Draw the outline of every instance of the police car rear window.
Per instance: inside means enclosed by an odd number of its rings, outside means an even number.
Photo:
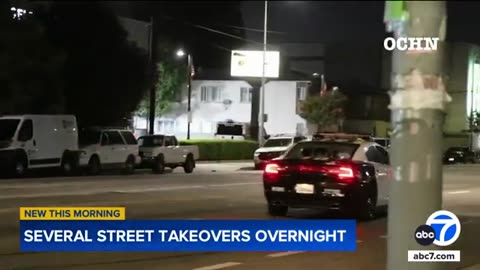
[[[351,159],[358,148],[359,144],[348,143],[328,142],[300,142],[294,146],[286,153],[285,158],[290,159],[311,159],[330,160],[347,159]]]
[[[281,147],[288,146],[292,143],[292,139],[287,138],[284,138],[280,139],[271,139],[267,140],[263,146],[264,147]]]

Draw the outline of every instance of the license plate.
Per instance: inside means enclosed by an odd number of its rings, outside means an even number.
[[[454,161],[454,158],[450,158],[447,160],[451,161]]]
[[[272,191],[277,192],[284,192],[285,190],[285,188],[283,187],[275,187],[275,186],[271,188]]]
[[[295,187],[295,189],[296,193],[303,194],[313,194],[314,192],[314,185],[308,184],[297,184]]]
[[[324,189],[323,193],[326,194],[339,197],[343,197],[344,195],[341,190],[337,189]]]

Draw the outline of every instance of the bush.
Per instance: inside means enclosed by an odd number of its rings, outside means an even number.
[[[186,140],[180,141],[180,145],[197,145],[199,149],[199,160],[248,160],[253,158],[254,151],[258,148],[258,144],[256,141],[238,140],[223,140],[211,139],[209,140]]]

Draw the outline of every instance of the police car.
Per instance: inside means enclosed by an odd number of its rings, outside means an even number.
[[[290,147],[283,155],[268,162],[265,166],[263,173],[264,194],[267,201],[269,214],[273,216],[285,216],[289,208],[316,208],[328,210],[339,210],[352,214],[361,219],[374,219],[380,208],[386,208],[389,200],[389,187],[392,177],[388,153],[384,148],[367,137],[351,134],[316,134],[312,140],[299,142]]]

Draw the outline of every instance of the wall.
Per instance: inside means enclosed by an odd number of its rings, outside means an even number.
[[[343,126],[344,132],[350,133],[365,134],[369,134],[378,137],[389,137],[388,133],[391,127],[390,122],[384,121],[362,120],[345,120]]]
[[[265,88],[265,112],[268,116],[268,120],[265,124],[265,128],[268,134],[289,133],[297,133],[297,124],[300,129],[301,133],[306,132],[307,127],[306,125],[306,121],[297,114],[296,89],[297,81],[270,81]]]
[[[460,44],[451,44],[450,49],[447,53],[449,57],[448,78],[447,90],[453,100],[447,105],[447,114],[445,120],[444,131],[448,133],[457,133],[467,128],[466,123],[466,98],[469,64],[468,62],[469,58],[470,46],[467,44],[458,43]]]
[[[390,121],[390,111],[388,107],[390,100],[389,96],[385,93],[353,93],[348,93],[348,98],[345,107],[346,118],[354,120],[373,120]]]

